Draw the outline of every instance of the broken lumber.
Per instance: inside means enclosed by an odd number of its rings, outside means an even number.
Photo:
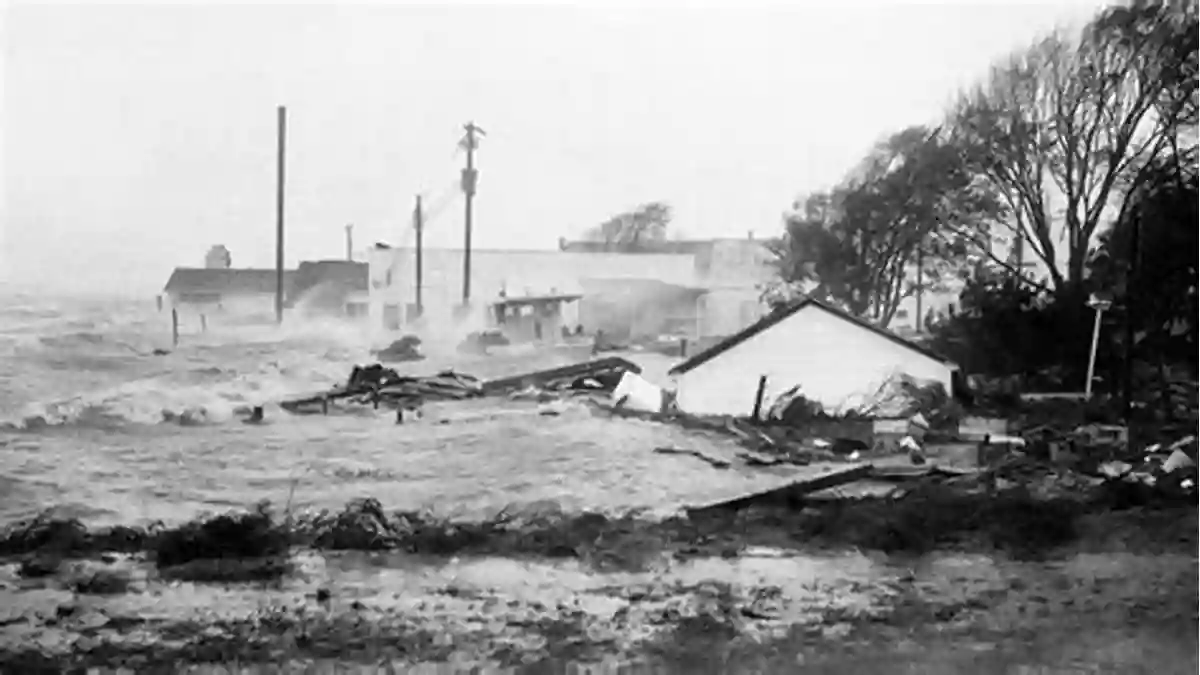
[[[864,479],[871,475],[872,466],[866,463],[836,467],[822,474],[798,479],[780,487],[749,494],[707,505],[687,508],[686,512],[689,518],[725,511],[736,511],[756,504],[776,502],[789,502],[808,494]]]
[[[669,454],[688,455],[693,456],[719,469],[726,469],[731,466],[731,462],[718,458],[707,455],[699,451],[674,448],[670,447],[659,447],[654,449],[654,452],[660,454]]]
[[[628,360],[618,357],[607,357],[586,362],[486,381],[481,385],[485,395],[493,395],[523,389],[531,385],[542,387],[555,383],[570,382],[580,378],[595,378],[607,375],[618,375],[625,372],[641,373],[641,368]]]

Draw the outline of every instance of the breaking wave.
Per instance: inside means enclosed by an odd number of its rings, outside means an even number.
[[[236,367],[201,366],[176,374],[164,375],[126,382],[106,388],[53,400],[28,404],[17,418],[0,422],[0,426],[12,430],[35,430],[46,427],[63,426],[107,427],[134,424],[145,425],[167,423],[187,425],[226,423],[242,410],[259,405],[268,405],[298,393],[325,388],[343,379],[345,367],[339,363],[312,364],[304,367],[283,366],[275,362],[262,365],[256,372],[241,373]]]
[[[299,321],[283,327],[223,324],[206,333],[194,332],[181,337],[179,348],[172,349],[169,322],[148,303],[91,303],[83,307],[51,302],[14,302],[6,298],[0,310],[0,429],[26,431],[65,426],[100,427],[163,424],[217,424],[231,420],[242,408],[272,403],[297,394],[323,389],[345,378],[350,364],[368,357],[371,342],[360,327],[336,321]]]

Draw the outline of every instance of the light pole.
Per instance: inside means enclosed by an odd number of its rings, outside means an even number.
[[[1087,304],[1095,310],[1095,315],[1087,373],[1087,378],[1085,386],[1085,398],[1090,399],[1092,394],[1096,358],[1102,318],[1102,314],[1110,308],[1113,303],[1109,300],[1092,295]]]

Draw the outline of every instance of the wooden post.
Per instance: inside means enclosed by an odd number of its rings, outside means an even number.
[[[207,322],[205,313],[200,315],[201,331],[203,332],[207,332]]]
[[[686,358],[687,356],[688,339],[686,337],[681,339],[680,346],[680,356]]]
[[[329,398],[326,396],[321,399],[322,409],[322,414],[327,416],[328,412],[329,402]]]
[[[171,314],[172,318],[172,343],[177,348],[179,340],[179,321],[177,308],[172,308]]]
[[[757,424],[761,421],[762,404],[767,380],[767,376],[765,375],[760,376],[755,398],[752,416],[753,421]]]

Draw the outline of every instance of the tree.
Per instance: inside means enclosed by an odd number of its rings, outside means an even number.
[[[1194,163],[1190,168],[1169,157],[1157,164],[1137,190],[1128,197],[1129,205],[1121,220],[1101,236],[1099,246],[1089,262],[1090,281],[1096,288],[1111,289],[1117,300],[1116,310],[1129,322],[1142,357],[1154,360],[1187,361],[1195,368],[1197,349],[1197,273],[1200,244],[1199,209],[1200,194]],[[1182,167],[1186,175],[1177,174]]]
[[[975,221],[995,219],[999,205],[975,188],[957,147],[943,142],[938,130],[915,126],[898,132],[876,146],[843,183],[830,192],[814,194],[796,203],[786,219],[786,234],[775,250],[780,277],[790,285],[804,287],[808,294],[839,305],[851,313],[887,326],[902,300],[916,292],[919,282],[924,289],[934,289],[968,266],[978,246],[974,237],[982,226]]]
[[[662,202],[651,202],[615,216],[597,226],[589,229],[585,234],[585,240],[602,243],[605,250],[626,252],[649,251],[660,249],[667,240],[667,229],[672,217],[670,205]]]
[[[948,127],[956,143],[961,144],[976,176],[1008,209],[1010,215],[997,221],[1018,238],[1047,266],[1054,288],[1080,290],[1089,253],[1102,221],[1128,208],[1122,197],[1144,179],[1144,169],[1156,163],[1178,139],[1180,129],[1195,112],[1195,3],[1190,0],[1181,3],[1141,2],[1102,11],[1075,40],[1058,31],[993,68],[986,80],[962,97],[949,116]],[[1059,244],[1065,244],[1066,261],[1059,261]]]

